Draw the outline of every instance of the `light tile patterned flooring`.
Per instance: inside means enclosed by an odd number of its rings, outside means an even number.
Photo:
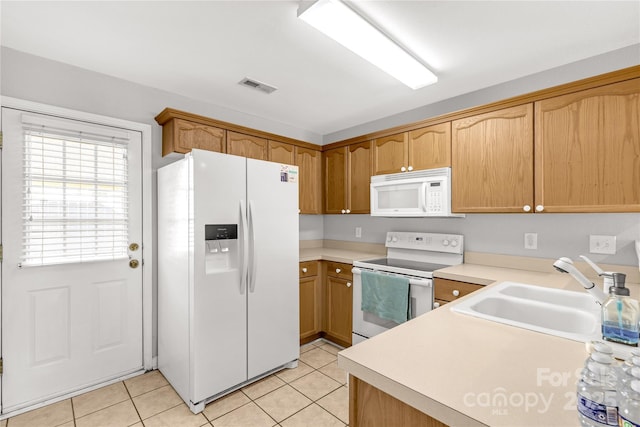
[[[337,366],[338,348],[323,341],[317,341],[302,347],[298,368],[281,371],[208,404],[202,413],[194,416],[159,371],[154,371],[83,394],[0,422],[0,427],[123,427],[127,426],[142,427],[236,427],[258,427],[335,426],[344,427],[348,422],[348,396],[346,373]]]

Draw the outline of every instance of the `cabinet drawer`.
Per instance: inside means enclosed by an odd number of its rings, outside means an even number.
[[[471,284],[471,283],[455,281],[446,279],[435,278],[434,283],[434,299],[449,301],[453,301],[463,296],[483,288],[483,285]]]
[[[318,262],[316,261],[308,261],[306,262],[300,262],[300,267],[299,276],[300,278],[316,276],[318,275]]]
[[[351,270],[353,265],[348,264],[332,262],[327,262],[327,275],[333,277],[340,278],[348,280],[352,280],[352,274]]]

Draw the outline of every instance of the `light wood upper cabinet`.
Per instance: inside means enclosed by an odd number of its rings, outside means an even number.
[[[417,170],[451,167],[451,122],[447,122],[415,130],[409,132],[408,139],[408,165]]]
[[[193,148],[220,152],[225,152],[225,130],[214,127],[191,122],[184,120],[175,118],[170,120],[163,125],[163,148],[162,152],[163,156],[173,152],[182,153],[189,153]]]
[[[451,121],[377,139],[373,143],[373,175],[397,173],[410,171],[446,167],[451,166]]]
[[[370,213],[370,192],[369,188],[371,173],[371,141],[333,149],[323,152],[325,193],[325,213],[332,214]]]
[[[323,170],[325,194],[324,201],[324,212],[328,214],[333,214],[346,213],[347,199],[347,176],[348,146],[329,150],[322,153],[323,163]]]
[[[533,104],[526,104],[452,121],[452,212],[524,212],[533,210]]]
[[[402,168],[407,168],[408,164],[408,134],[406,132],[380,138],[374,140],[373,145],[373,175],[397,173],[403,172]]]
[[[266,139],[230,131],[227,131],[227,153],[229,154],[262,160],[268,160],[268,140]]]
[[[268,143],[268,160],[273,162],[282,163],[290,165],[295,165],[296,156],[295,155],[295,146],[285,143],[269,140]]]
[[[348,201],[347,208],[351,213],[358,214],[366,214],[370,213],[370,178],[372,174],[371,167],[371,141],[361,143],[353,144],[348,147],[348,177],[347,181],[348,193]]]
[[[314,150],[301,147],[296,147],[295,151],[296,159],[295,163],[299,168],[299,206],[301,214],[322,214],[322,154],[319,150]]]
[[[535,102],[535,192],[536,202],[547,212],[640,212],[640,79],[634,79]]]

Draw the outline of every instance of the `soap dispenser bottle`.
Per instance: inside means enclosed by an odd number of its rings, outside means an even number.
[[[613,285],[609,289],[609,297],[602,307],[602,331],[603,339],[610,341],[634,346],[638,346],[640,334],[639,332],[640,308],[638,301],[630,297],[629,289],[625,288],[625,281],[626,275],[621,273],[612,273]]]

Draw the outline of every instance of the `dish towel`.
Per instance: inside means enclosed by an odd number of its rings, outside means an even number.
[[[362,297],[361,310],[375,314],[381,318],[393,321],[399,324],[407,321],[409,317],[409,296],[410,284],[408,278],[381,274],[367,271],[362,271]]]

